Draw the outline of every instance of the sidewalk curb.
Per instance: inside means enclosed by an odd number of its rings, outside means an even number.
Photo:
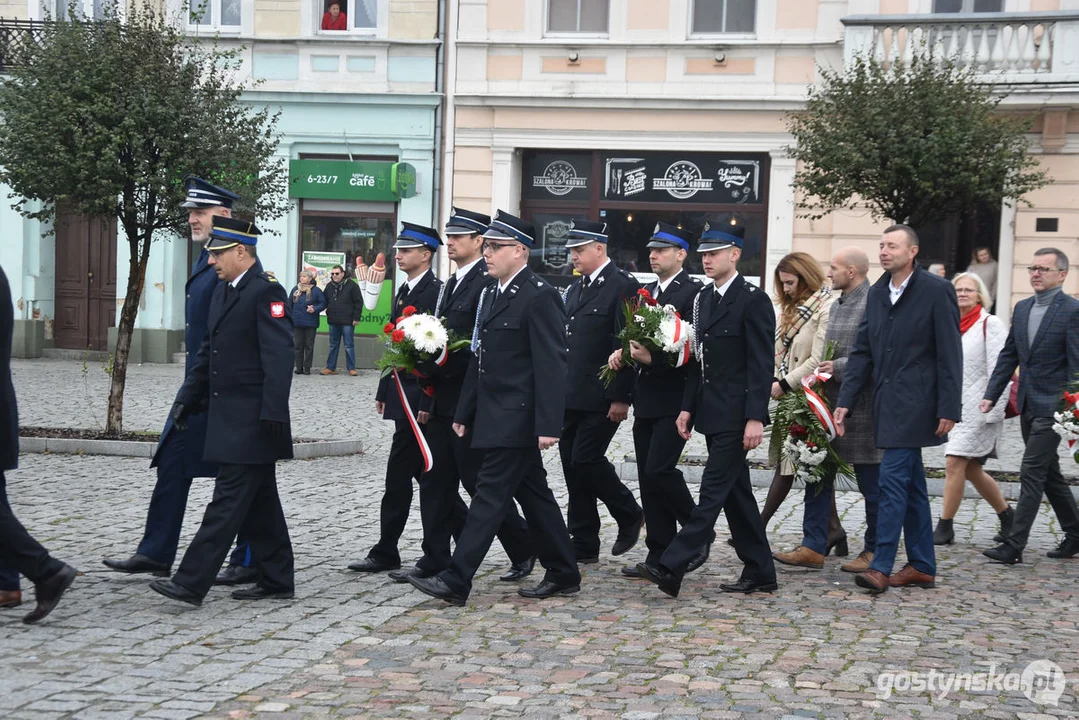
[[[157,442],[60,438],[19,437],[19,453],[49,453],[152,458],[157,447]],[[362,440],[328,440],[326,441],[295,443],[293,447],[294,459],[309,459],[323,457],[349,455],[363,452]]]

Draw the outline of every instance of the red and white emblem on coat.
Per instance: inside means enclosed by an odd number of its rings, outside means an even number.
[[[285,315],[285,302],[272,302],[270,305],[271,315],[275,318],[283,318]]]

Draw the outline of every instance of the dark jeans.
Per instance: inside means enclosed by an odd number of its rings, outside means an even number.
[[[933,528],[927,491],[921,448],[889,448],[884,450],[879,476],[880,496],[877,526],[877,538],[875,554],[869,569],[877,570],[887,576],[891,574],[895,561],[900,535],[904,536],[908,562],[921,572],[936,576],[935,551],[933,540]]]
[[[816,484],[806,486],[803,525],[804,535],[802,545],[821,554],[826,553],[828,541],[828,525],[831,508],[831,499],[834,494],[834,476],[823,478],[818,489]],[[878,517],[880,465],[876,464],[855,464],[854,468],[859,488],[864,498],[867,525],[864,538],[864,551],[875,552]]]
[[[20,580],[20,576],[18,572],[12,568],[0,568],[0,591],[17,591],[21,589]]]
[[[51,557],[45,548],[32,537],[15,516],[9,504],[6,493],[6,479],[3,472],[0,472],[0,567],[5,568],[5,572],[14,572],[25,576],[35,584],[48,579],[64,568],[64,563]],[[18,589],[18,575],[16,574],[14,587],[6,587],[1,589]]]
[[[1070,539],[1079,540],[1079,511],[1069,486],[1061,474],[1057,452],[1061,438],[1053,429],[1053,417],[1040,417],[1024,412],[1021,416],[1021,429],[1025,447],[1020,472],[1021,490],[1010,535],[1005,541],[1021,551],[1026,546],[1032,526],[1040,508],[1043,496],[1047,496],[1061,527]]]
[[[352,324],[344,325],[331,325],[329,327],[329,337],[330,345],[326,368],[330,370],[336,370],[337,360],[342,339],[345,347],[345,353],[346,369],[350,371],[355,369],[354,333],[355,329]]]
[[[296,371],[310,372],[313,356],[314,345],[317,332],[317,327],[303,327],[295,326],[294,331],[295,361],[295,367]]]

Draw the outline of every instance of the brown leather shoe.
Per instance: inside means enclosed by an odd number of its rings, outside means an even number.
[[[348,373],[351,376],[357,376],[359,375],[358,370],[354,369],[353,370],[349,370]]]
[[[320,371],[321,376],[322,375],[335,375],[337,371],[326,368]]]
[[[863,550],[857,557],[850,561],[841,565],[840,569],[845,572],[856,573],[861,573],[867,571],[873,559],[875,553]]]
[[[879,571],[870,569],[855,576],[854,581],[856,585],[869,590],[871,594],[879,594],[885,592],[889,586],[889,578]]]
[[[12,591],[0,591],[0,608],[11,608],[18,607],[22,602],[22,595],[20,590],[16,590]]]
[[[911,586],[925,588],[935,588],[935,577],[922,572],[917,569],[908,563],[898,572],[891,575],[889,579],[890,586],[895,587],[902,587]]]
[[[785,553],[774,553],[773,556],[776,561],[786,565],[804,567],[814,569],[823,569],[824,565],[824,555],[804,546],[799,546],[792,551]]]

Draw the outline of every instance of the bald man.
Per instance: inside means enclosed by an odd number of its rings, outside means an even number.
[[[870,286],[867,278],[869,259],[867,253],[856,246],[839,250],[832,259],[828,275],[835,290],[843,293],[833,304],[824,345],[835,342],[834,360],[820,363],[819,371],[831,373],[833,378],[825,384],[826,396],[834,407],[839,395],[848,356],[853,345],[858,327],[864,315]],[[874,433],[872,387],[866,387],[846,423],[846,434],[833,440],[833,446],[841,457],[855,468],[859,488],[864,495],[867,523],[863,550],[855,559],[840,566],[843,571],[858,573],[866,571],[874,555],[879,487],[879,466],[883,452],[875,446]],[[829,532],[829,520],[834,504],[834,477],[825,479],[826,487],[807,486],[803,524],[804,537],[801,545],[791,552],[774,554],[775,559],[782,564],[819,569],[823,567]]]

